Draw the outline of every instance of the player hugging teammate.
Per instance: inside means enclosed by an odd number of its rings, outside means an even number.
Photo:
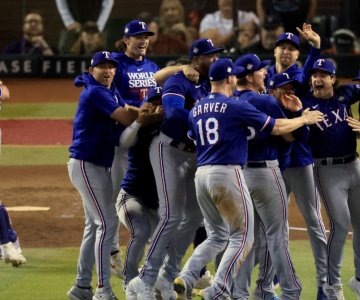
[[[121,185],[117,208],[121,220],[131,232],[124,273],[126,299],[154,300],[156,294],[164,300],[191,299],[196,293],[194,288],[204,266],[219,254],[220,258],[215,276],[199,294],[203,299],[250,299],[250,281],[253,268],[258,262],[260,272],[252,295],[253,299],[280,299],[274,290],[273,279],[277,276],[282,292],[281,299],[300,299],[302,287],[292,262],[289,247],[288,203],[291,191],[305,219],[315,260],[317,277],[317,300],[344,299],[340,271],[341,259],[350,223],[353,229],[355,275],[348,284],[360,300],[360,204],[360,163],[357,156],[355,131],[360,131],[360,123],[352,118],[351,105],[360,99],[360,85],[346,85],[335,88],[335,69],[331,61],[320,58],[320,36],[306,23],[298,33],[313,45],[303,68],[298,67],[300,39],[290,32],[279,35],[274,52],[275,63],[268,68],[270,61],[261,61],[255,53],[239,57],[234,64],[230,59],[217,57],[224,50],[215,46],[210,39],[200,39],[193,42],[189,50],[190,64],[159,69],[144,57],[150,33],[143,21],[135,20],[127,24],[124,33],[127,51],[105,58],[95,58],[91,71],[100,64],[117,66],[116,74],[109,70],[108,77],[115,76],[115,84],[106,85],[101,76],[105,70],[92,74],[97,83],[88,75],[82,78],[82,83],[89,86],[96,85],[107,104],[98,104],[97,109],[107,116],[107,128],[114,131],[109,138],[106,161],[101,161],[101,168],[118,172],[116,165],[120,160],[114,153],[115,146],[130,147],[129,166]],[[84,150],[77,154],[75,139],[69,166],[70,176],[83,198],[84,203],[96,203],[99,196],[106,205],[84,207],[98,214],[97,225],[103,222],[111,232],[98,236],[89,245],[85,234],[80,257],[77,284],[67,293],[71,299],[115,299],[109,283],[109,257],[111,252],[111,238],[116,237],[117,221],[114,202],[119,182],[111,183],[111,174],[100,180],[114,193],[101,194],[86,182],[91,179],[97,181],[98,161],[82,160],[90,154]],[[155,112],[152,95],[147,94],[151,85],[155,84],[154,77],[163,88],[161,97],[164,116],[158,113],[153,127],[144,127],[131,121]],[[91,275],[82,276],[80,271],[91,267],[82,256],[90,250],[103,249],[105,257],[97,252],[90,262],[97,264],[98,286],[93,297],[90,285]],[[204,219],[208,238],[197,247],[180,272],[181,261]],[[325,208],[330,224],[330,233],[327,240],[320,212],[320,197]],[[143,268],[138,272],[146,241],[150,237]],[[75,126],[82,115],[78,111]],[[147,178],[154,184],[151,188],[147,183]],[[108,213],[101,218],[102,209]]]

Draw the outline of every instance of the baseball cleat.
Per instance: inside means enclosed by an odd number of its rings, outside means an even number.
[[[110,256],[110,265],[111,273],[115,276],[121,279],[124,279],[123,271],[124,269],[124,265],[123,261],[121,257],[121,253],[119,252],[118,252]]]
[[[211,271],[206,271],[204,275],[197,280],[194,284],[194,288],[199,289],[204,289],[208,287],[213,284],[213,279],[214,279],[210,272]]]
[[[325,294],[322,287],[318,287],[317,297],[316,300],[329,300],[328,298]]]
[[[12,242],[9,242],[9,243],[2,245],[3,259],[5,262],[6,263],[12,263],[14,267],[15,266],[18,266],[26,263],[26,261],[25,257],[16,250]]]
[[[76,285],[75,285],[67,292],[67,296],[72,300],[92,300],[93,296],[93,293],[91,287],[89,288],[80,288]]]
[[[117,300],[117,299],[110,287],[104,287],[100,288],[97,288],[95,293],[92,298],[92,300]]]
[[[328,298],[330,300],[345,300],[343,292],[342,284],[336,284],[330,285],[326,283],[323,286],[323,290],[325,294]]]
[[[177,295],[176,300],[187,300],[197,296],[197,294],[196,293],[192,294],[193,290],[190,289],[187,284],[185,280],[180,277],[177,277],[174,281],[174,290],[175,290]]]
[[[176,300],[176,295],[174,291],[174,287],[173,283],[169,281],[163,276],[159,275],[156,282],[154,286],[156,291],[157,290],[160,293],[162,298],[164,299],[171,300]]]
[[[352,277],[349,282],[348,284],[352,291],[357,295],[357,299],[360,299],[360,281],[359,281],[354,277]]]
[[[126,298],[131,297],[135,295],[137,296],[137,299],[146,300],[156,300],[155,295],[155,291],[154,287],[150,285],[145,283],[140,277],[135,277],[135,278],[131,280],[128,284],[126,288]]]

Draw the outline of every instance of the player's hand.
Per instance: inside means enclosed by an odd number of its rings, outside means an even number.
[[[139,119],[140,117],[141,119],[142,120],[137,120],[140,124],[141,122],[143,126],[157,122],[162,121],[164,115],[164,111],[162,106],[154,106],[154,105],[150,107],[146,113],[142,114],[140,109]]]
[[[354,131],[360,133],[360,121],[352,117],[347,117],[346,120],[349,125],[352,129]]]
[[[79,33],[81,30],[81,24],[78,22],[74,22],[67,26],[67,30],[70,31],[74,31],[72,32]]]
[[[149,114],[152,107],[152,104],[149,102],[145,102],[139,109],[138,113],[138,117],[137,117],[136,121],[140,123],[144,123],[144,122]]]
[[[191,65],[184,65],[183,70],[183,72],[185,76],[187,79],[196,83],[198,82],[199,78],[200,75],[198,71],[194,69]]]
[[[321,40],[320,36],[316,32],[312,30],[312,25],[310,24],[304,23],[302,29],[302,30],[298,27],[296,27],[297,30],[302,37],[312,44],[313,47],[316,48],[320,49],[321,44]]]
[[[323,113],[317,110],[312,111],[311,112],[309,108],[308,108],[304,110],[302,114],[302,118],[304,118],[305,125],[311,125],[322,121],[323,119]]]
[[[283,107],[288,110],[292,112],[296,112],[302,109],[302,103],[300,99],[296,96],[294,95],[284,94],[280,96],[280,102]]]

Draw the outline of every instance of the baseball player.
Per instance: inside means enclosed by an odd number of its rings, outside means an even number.
[[[195,232],[200,225],[203,218],[196,200],[194,181],[194,177],[196,166],[195,148],[192,142],[186,136],[188,128],[188,115],[195,102],[206,96],[210,90],[210,84],[208,78],[208,69],[211,63],[217,59],[217,54],[224,50],[214,46],[211,40],[201,39],[193,42],[190,48],[189,54],[192,66],[201,74],[198,85],[186,79],[183,72],[176,73],[168,78],[163,87],[162,103],[164,108],[165,116],[161,128],[160,135],[154,138],[150,147],[150,159],[155,176],[159,201],[159,209],[160,221],[152,237],[152,241],[149,247],[143,269],[139,276],[130,281],[126,290],[127,298],[137,294],[138,299],[153,299],[154,292],[153,287],[157,280],[157,289],[161,290],[162,297],[166,299],[174,299],[175,295],[172,283],[178,274],[178,270],[183,256],[194,238]]]
[[[143,21],[139,20],[133,20],[125,25],[124,29],[123,38],[116,43],[117,47],[125,51],[116,52],[112,53],[114,57],[118,62],[117,71],[114,80],[114,84],[118,90],[121,96],[127,104],[138,107],[146,97],[148,89],[155,86],[154,74],[159,68],[156,64],[145,57],[149,42],[149,37],[154,35]],[[115,157],[111,171],[114,189],[114,201],[117,201],[120,188],[121,181],[125,174],[128,164],[128,149],[120,147],[115,147]],[[112,248],[111,263],[111,269],[113,274],[121,278],[123,266],[119,248],[119,235],[116,234]]]
[[[26,263],[26,260],[22,253],[18,239],[17,235],[11,224],[10,218],[7,210],[4,204],[0,200],[0,257],[7,263],[12,263],[13,266],[16,267]]]
[[[143,256],[146,244],[159,221],[157,212],[158,208],[158,199],[155,180],[149,157],[149,148],[152,138],[159,133],[159,122],[140,128],[140,124],[136,124],[135,133],[136,140],[133,146],[129,150],[129,165],[126,173],[121,183],[121,189],[116,206],[119,218],[122,224],[124,224],[131,234],[130,240],[128,241],[126,253],[124,273],[125,277],[124,283],[126,288],[128,282],[139,274],[138,269]],[[157,106],[161,104],[161,87],[150,88],[145,101],[150,102]],[[160,117],[158,121],[163,120]]]
[[[310,134],[309,141],[315,165],[314,174],[316,185],[324,204],[330,222],[330,234],[328,238],[327,253],[327,282],[322,286],[329,299],[344,299],[340,270],[344,245],[347,238],[350,223],[353,229],[353,240],[355,275],[349,282],[350,286],[360,300],[360,244],[359,240],[360,226],[360,206],[358,200],[360,196],[360,164],[356,150],[356,134],[346,121],[347,117],[352,116],[351,105],[360,99],[360,85],[344,85],[334,89],[335,77],[335,68],[331,60],[318,59],[310,70],[311,78],[311,91],[300,97],[305,107],[318,110],[324,113],[324,120],[310,127]]]
[[[244,173],[256,213],[255,235],[259,235],[259,229],[263,232],[261,245],[266,245],[259,248],[259,255],[260,271],[256,288],[253,295],[254,299],[278,299],[271,286],[271,282],[264,280],[268,271],[266,251],[269,252],[271,261],[283,292],[282,299],[300,299],[301,284],[295,272],[290,256],[288,242],[288,204],[285,185],[278,162],[278,147],[279,139],[271,136],[264,138],[260,132],[249,135],[248,154],[248,160],[244,169]],[[263,90],[266,73],[265,66],[269,65],[270,61],[261,61],[254,53],[241,56],[235,63],[235,65],[244,67],[245,71],[238,75],[238,86],[234,94],[241,101],[247,101],[259,110],[275,118],[286,118],[285,114],[275,98],[270,95],[260,95],[259,91]],[[244,267],[240,269],[234,283],[235,288],[233,294],[234,299],[248,299],[251,275],[254,264],[254,248],[250,254]],[[294,106],[291,111],[301,111],[302,106],[299,98],[294,98],[290,100]],[[287,135],[283,137],[289,140],[292,136]],[[251,128],[250,132],[255,132]]]
[[[323,286],[326,281],[327,273],[327,238],[321,214],[321,205],[318,193],[316,189],[313,173],[313,160],[310,148],[308,142],[308,129],[303,136],[298,135],[292,143],[285,142],[280,145],[279,156],[279,164],[282,171],[288,196],[291,192],[294,194],[296,202],[304,218],[306,225],[314,257],[316,267],[318,288],[316,300],[328,300],[323,291]],[[286,95],[293,95],[297,82],[291,79],[289,74],[285,73],[280,73],[274,75],[270,80],[269,93],[279,100]],[[292,117],[293,113],[285,111],[288,117]]]
[[[251,126],[266,137],[271,134],[279,135],[296,129],[310,121],[321,120],[321,114],[317,113],[309,118],[304,115],[293,120],[281,119],[274,119],[258,110],[246,101],[240,101],[235,98],[231,97],[236,87],[236,76],[245,70],[235,67],[231,60],[224,58],[216,61],[210,66],[209,75],[212,87],[210,95],[196,103],[189,116],[189,137],[196,140],[197,162],[197,168],[195,180],[197,200],[204,216],[208,235],[207,239],[197,247],[174,282],[174,288],[183,299],[189,299],[194,282],[198,278],[201,268],[215,257],[221,251],[225,250],[215,276],[213,284],[209,287],[200,291],[200,295],[206,300],[215,299],[225,299],[230,295],[234,277],[239,267],[241,269],[246,257],[251,250],[254,238],[254,222],[253,207],[242,169],[247,159],[247,126]]]
[[[275,63],[267,69],[267,76],[265,81],[267,89],[269,86],[269,80],[274,74],[286,72],[293,79],[302,84],[303,82],[307,83],[306,73],[312,66],[316,59],[320,58],[321,50],[321,38],[314,30],[313,32],[311,25],[305,23],[301,29],[297,28],[298,31],[304,39],[308,40],[312,46],[303,68],[300,68],[296,63],[299,57],[300,40],[298,36],[290,32],[286,32],[280,35],[276,43],[276,46],[274,50]]]
[[[76,283],[67,293],[68,297],[73,300],[78,299],[116,299],[110,287],[110,257],[111,247],[118,225],[118,220],[112,195],[113,191],[110,170],[114,156],[114,151],[116,140],[119,136],[118,132],[135,120],[138,115],[138,108],[132,108],[124,103],[116,89],[112,84],[118,63],[108,51],[94,53],[88,73],[85,73],[75,79],[75,86],[80,87],[85,86],[80,98],[74,121],[73,136],[73,141],[70,147],[70,159],[68,163],[68,169],[70,180],[79,193],[82,199],[85,213],[85,228],[78,261],[78,271]],[[97,278],[97,288],[94,296],[91,288],[92,270],[95,263]],[[148,105],[141,108],[139,114],[146,113],[149,108]]]

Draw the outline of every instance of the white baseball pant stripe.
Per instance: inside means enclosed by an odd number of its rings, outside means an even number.
[[[341,283],[341,275],[340,270],[342,263],[343,248],[347,238],[350,224],[352,225],[353,231],[353,246],[354,254],[355,276],[360,278],[360,200],[360,162],[358,158],[353,161],[345,164],[327,165],[326,166],[315,164],[314,170],[314,174],[317,187],[323,201],[330,223],[330,234],[328,240],[328,276],[327,281],[331,284],[336,284]]]
[[[215,165],[210,166],[202,166],[198,168],[195,179],[197,198],[205,219],[205,224],[208,236],[205,241],[195,248],[192,255],[185,265],[180,275],[187,283],[191,288],[198,278],[202,267],[215,258],[216,255],[224,251],[223,255],[215,276],[213,285],[206,289],[206,294],[212,299],[225,299],[230,293],[235,274],[242,265],[253,244],[254,220],[252,203],[240,166],[231,165],[227,166]]]
[[[187,249],[192,242],[196,231],[201,224],[203,219],[200,209],[196,200],[196,196],[194,180],[196,168],[196,158],[195,153],[191,153],[175,148],[169,144],[169,138],[161,134],[153,139],[150,148],[150,158],[156,181],[157,189],[159,200],[159,213],[160,221],[152,237],[152,241],[148,251],[144,266],[139,276],[141,277],[143,281],[151,285],[155,283],[161,267],[163,269],[162,275],[172,282],[178,275],[181,259],[185,254]]]
[[[77,285],[86,287],[91,285],[92,270],[95,262],[98,280],[98,286],[110,286],[110,261],[111,245],[118,226],[118,219],[115,208],[115,204],[112,198],[112,184],[111,180],[110,169],[92,163],[71,158],[68,164],[69,177],[74,186],[78,191],[82,198],[85,215],[85,228],[78,261],[78,266]]]

